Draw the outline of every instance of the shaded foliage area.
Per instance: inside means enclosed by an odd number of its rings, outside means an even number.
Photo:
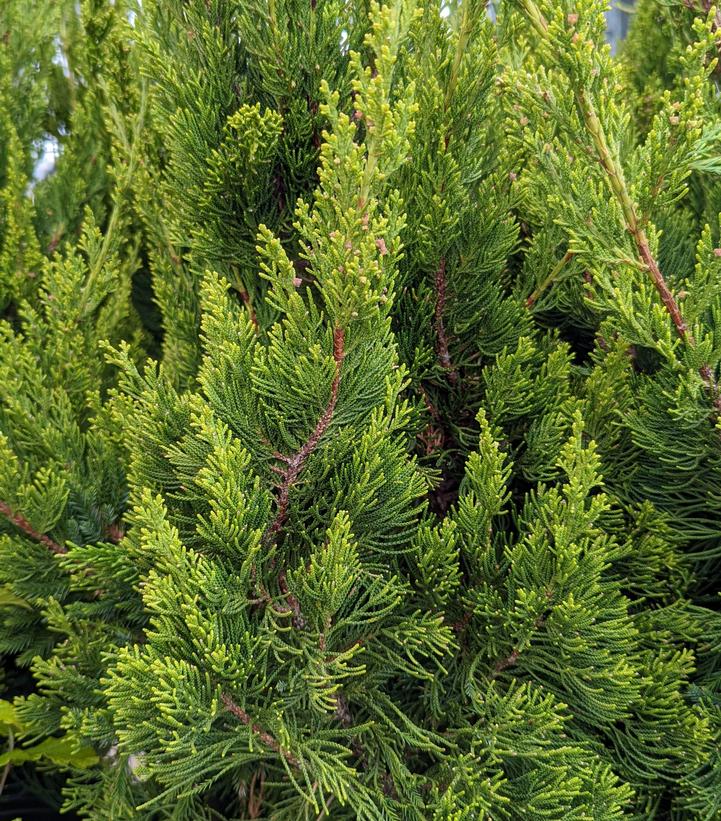
[[[15,817],[30,792],[80,818],[101,819],[714,819],[721,813],[720,412],[721,310],[719,61],[721,19],[706,0],[640,1],[627,44],[615,58],[605,43],[605,4],[599,0],[505,0],[492,21],[482,0],[379,5],[365,0],[166,0],[137,7],[121,0],[56,3],[40,24],[31,3],[10,0],[0,13],[0,161],[0,507],[1,801]],[[49,136],[62,147],[54,173],[31,186],[32,168]]]

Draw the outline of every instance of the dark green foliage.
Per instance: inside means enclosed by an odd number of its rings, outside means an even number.
[[[0,802],[21,782],[89,819],[399,819],[579,819],[721,819],[721,530],[721,285],[718,66],[721,19],[705,0],[642,0],[620,58],[605,47],[602,0],[505,0],[492,23],[481,0],[380,5],[362,0],[210,0],[56,3],[38,24],[32,7],[14,0],[0,8],[0,648],[2,659]],[[48,179],[30,183],[42,146],[53,139],[61,154]]]

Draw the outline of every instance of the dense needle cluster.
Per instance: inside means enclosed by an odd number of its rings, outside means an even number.
[[[623,53],[614,59],[604,41],[604,0],[502,0],[492,21],[482,0],[156,0],[58,0],[39,16],[26,0],[3,0],[0,14],[0,805],[21,793],[95,821],[555,819],[721,819],[721,68],[721,14],[708,0],[641,0]],[[38,155],[51,142],[59,153],[52,174],[35,180]]]

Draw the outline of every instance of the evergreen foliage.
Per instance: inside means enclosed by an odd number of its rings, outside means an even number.
[[[41,20],[23,0],[7,0],[0,9],[0,682],[0,801],[21,785],[88,819],[436,819],[704,819],[721,818],[721,494],[721,111],[718,97],[721,13],[705,0],[640,0],[627,44],[616,59],[604,43],[603,0],[504,0],[492,22],[484,1],[192,0],[57,2]],[[60,152],[52,174],[36,182],[33,168],[49,140]]]

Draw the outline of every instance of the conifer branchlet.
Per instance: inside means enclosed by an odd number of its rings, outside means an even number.
[[[35,790],[90,821],[241,819],[372,821],[715,819],[721,812],[721,675],[719,373],[721,358],[721,109],[719,90],[720,11],[708,0],[639,0],[627,43],[614,58],[605,44],[605,0],[503,0],[491,20],[485,0],[416,3],[411,0],[191,0],[56,2],[41,19],[20,0],[0,3],[0,798]],[[55,167],[43,180],[32,177],[41,145],[55,146]]]

